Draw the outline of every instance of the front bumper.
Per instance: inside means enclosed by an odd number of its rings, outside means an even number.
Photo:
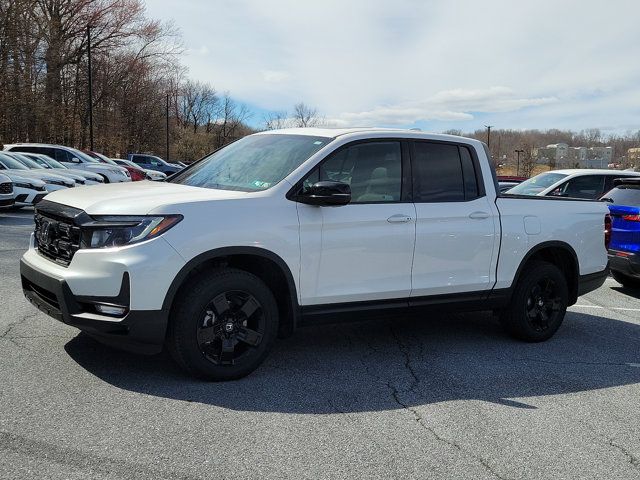
[[[37,308],[53,318],[86,332],[101,342],[136,353],[149,354],[159,353],[162,349],[168,321],[168,310],[129,310],[121,319],[95,313],[93,306],[97,303],[124,305],[129,305],[129,276],[125,273],[122,277],[121,289],[116,297],[75,296],[64,279],[56,278],[38,270],[21,259],[20,268],[24,296]]]
[[[640,255],[635,253],[610,250],[609,253],[609,265],[611,270],[618,272],[631,277],[640,277]]]

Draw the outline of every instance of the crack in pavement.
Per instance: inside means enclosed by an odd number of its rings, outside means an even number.
[[[8,341],[18,347],[24,349],[25,347],[19,343],[14,340],[18,339],[21,336],[14,336],[10,334],[16,327],[38,316],[39,312],[32,312],[34,313],[25,314],[18,320],[14,322],[9,323],[6,327],[4,331],[0,333],[0,340],[4,340]]]
[[[464,456],[468,456],[474,459],[493,476],[501,480],[508,480],[501,475],[482,457],[465,451],[460,444],[441,435],[432,427],[427,424],[424,418],[416,408],[410,406],[399,397],[402,392],[410,392],[423,399],[421,393],[415,390],[420,382],[419,378],[411,363],[411,359],[407,345],[401,340],[397,332],[390,328],[392,335],[396,342],[400,351],[404,358],[404,367],[409,373],[412,379],[408,388],[402,391],[393,385],[392,381],[387,381],[387,386],[391,391],[392,397],[397,404],[412,414],[416,422],[420,427],[428,432],[438,441],[456,450]]]
[[[607,445],[615,449],[623,454],[627,459],[630,465],[637,470],[640,470],[640,459],[632,453],[624,446],[620,444],[616,443],[614,439],[605,434],[600,432],[597,428],[586,421],[579,421],[583,425],[595,435],[606,440]]]

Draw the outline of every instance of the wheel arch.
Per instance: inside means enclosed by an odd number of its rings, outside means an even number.
[[[538,244],[531,248],[525,255],[521,261],[516,272],[512,285],[512,291],[517,284],[522,273],[529,263],[536,260],[543,260],[553,264],[561,270],[567,280],[567,284],[569,291],[569,306],[576,303],[578,294],[579,272],[579,262],[577,254],[571,245],[565,242],[559,241],[546,241]]]
[[[223,247],[204,252],[189,260],[181,269],[172,282],[165,296],[162,307],[163,311],[170,312],[175,300],[181,289],[193,275],[214,268],[232,267],[247,271],[257,276],[266,283],[273,293],[279,308],[281,319],[279,330],[279,336],[287,336],[291,334],[297,325],[300,314],[300,308],[298,303],[297,290],[293,275],[287,263],[278,255],[269,250],[259,247],[239,246],[237,247]]]

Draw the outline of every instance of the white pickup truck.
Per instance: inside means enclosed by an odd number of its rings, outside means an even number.
[[[473,139],[411,131],[378,129],[293,129],[254,134],[230,144],[161,183],[147,181],[54,192],[38,205],[30,247],[20,262],[25,297],[44,312],[109,344],[144,353],[157,353],[166,345],[178,363],[195,376],[216,380],[239,378],[253,371],[263,360],[277,338],[304,324],[379,316],[414,308],[426,312],[449,310],[494,310],[508,332],[519,339],[536,342],[548,339],[560,328],[567,306],[575,303],[578,296],[602,285],[607,274],[607,246],[610,224],[606,205],[595,201],[496,194],[497,184],[485,146]]]

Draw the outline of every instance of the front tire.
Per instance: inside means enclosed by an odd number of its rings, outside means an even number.
[[[566,279],[562,272],[553,264],[542,261],[536,261],[526,268],[519,279],[508,307],[500,314],[500,321],[507,332],[515,338],[529,342],[537,342],[544,341],[552,337],[562,324],[568,303],[568,288]]]
[[[640,279],[634,278],[626,275],[620,272],[614,271],[612,269],[611,273],[612,277],[625,288],[629,288],[636,289],[640,288]]]
[[[216,381],[232,380],[246,376],[261,364],[271,349],[277,335],[279,314],[276,302],[270,289],[255,275],[241,270],[226,268],[196,276],[182,291],[182,295],[172,312],[167,340],[169,349],[176,362],[192,375],[200,378]]]

